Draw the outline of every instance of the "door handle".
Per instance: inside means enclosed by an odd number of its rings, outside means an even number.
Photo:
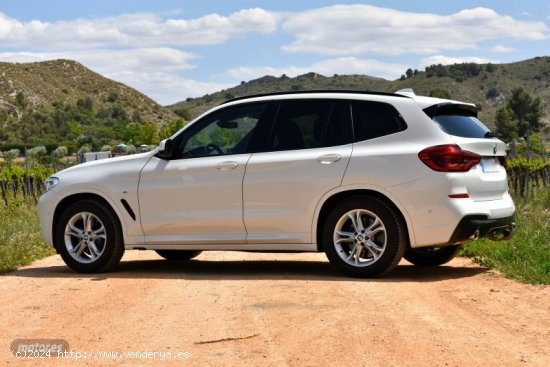
[[[219,163],[216,165],[216,169],[223,171],[225,171],[237,168],[238,167],[238,163],[233,161],[227,161]]]
[[[325,154],[327,155],[323,155],[317,158],[317,161],[322,164],[330,164],[336,162],[338,162],[341,158],[342,157],[338,154]]]

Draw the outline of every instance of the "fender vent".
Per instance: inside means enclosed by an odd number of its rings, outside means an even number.
[[[121,199],[121,202],[124,207],[130,216],[134,221],[136,220],[136,216],[134,212],[128,203],[125,199]]]

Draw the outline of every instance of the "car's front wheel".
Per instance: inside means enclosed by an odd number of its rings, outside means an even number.
[[[395,212],[383,201],[368,197],[354,197],[338,203],[329,214],[326,220],[322,235],[323,247],[330,262],[346,275],[353,277],[372,277],[387,274],[396,267],[402,257],[406,247],[406,238],[405,227]]]
[[[203,251],[197,250],[156,250],[157,254],[167,260],[172,261],[187,261],[199,255]]]
[[[60,217],[56,229],[56,247],[62,258],[69,267],[78,272],[87,273],[106,271],[118,264],[124,252],[124,245],[121,227],[118,219],[110,207],[103,203],[92,200],[83,200],[74,203],[67,207]]]
[[[453,246],[439,247],[441,248],[429,247],[430,248],[407,249],[404,255],[404,258],[411,263],[418,266],[436,266],[441,265],[447,263],[457,256],[460,251],[462,247],[461,245],[451,245]]]

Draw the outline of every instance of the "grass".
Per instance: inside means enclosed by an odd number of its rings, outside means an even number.
[[[515,198],[516,207],[516,231],[514,236],[510,241],[495,242],[484,239],[467,244],[463,250],[462,255],[470,257],[480,264],[497,269],[507,277],[516,279],[522,282],[534,284],[550,284],[550,188],[535,190],[529,199]]]
[[[37,206],[32,204],[22,204],[5,207],[0,205],[0,273],[15,270],[20,267],[31,263],[33,261],[54,254],[54,250],[46,246],[42,240],[41,241]]]

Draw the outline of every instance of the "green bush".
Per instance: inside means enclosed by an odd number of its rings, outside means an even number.
[[[46,246],[43,242],[40,237],[39,223],[37,209],[36,205],[24,204],[22,205],[11,205],[7,207],[0,205],[0,273],[17,269],[18,267],[26,265],[37,259],[54,254],[54,250]]]
[[[502,272],[505,276],[519,280],[523,282],[535,284],[550,284],[550,189],[546,188],[535,189],[530,199],[514,198],[516,205],[516,232],[510,241],[495,242],[484,239],[467,244],[463,251],[463,255],[471,257],[477,262],[488,267],[495,268]]]

